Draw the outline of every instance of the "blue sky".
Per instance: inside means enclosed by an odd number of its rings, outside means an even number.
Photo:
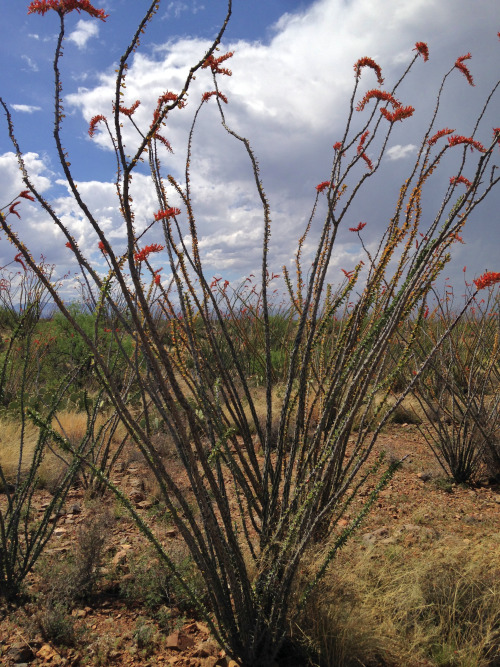
[[[473,57],[468,63],[477,85],[472,89],[458,70],[452,76],[437,128],[448,126],[469,137],[486,96],[499,76],[498,8],[492,0],[342,0],[233,0],[233,14],[220,51],[236,51],[229,64],[234,76],[221,78],[221,89],[228,97],[227,119],[233,127],[250,139],[261,164],[263,182],[272,208],[273,229],[270,264],[278,273],[283,263],[292,266],[296,243],[308,218],[315,194],[315,185],[329,177],[333,143],[341,137],[353,81],[353,64],[361,55],[376,58],[390,86],[412,58],[415,41],[427,41],[430,51],[429,63],[419,62],[408,84],[401,91],[402,102],[415,106],[416,114],[393,133],[376,185],[367,189],[340,234],[332,265],[332,279],[341,279],[340,268],[351,269],[362,256],[361,249],[346,227],[365,219],[364,240],[374,248],[390,218],[399,186],[410,170],[421,131],[430,118],[439,81],[457,57],[470,51]],[[63,139],[79,188],[117,247],[124,238],[113,192],[114,160],[102,132],[91,142],[87,133],[89,119],[97,113],[110,114],[114,67],[149,2],[138,0],[97,0],[94,4],[110,13],[106,23],[75,12],[67,17],[67,36],[62,64],[65,116]],[[69,199],[52,144],[53,101],[52,60],[58,26],[56,13],[28,16],[23,0],[4,0],[1,51],[0,94],[12,110],[17,136],[37,182],[65,220],[81,247],[97,263],[101,260],[95,240]],[[207,106],[194,140],[193,191],[207,273],[238,280],[259,268],[262,217],[245,154],[220,129],[213,105]],[[131,63],[124,103],[143,101],[135,117],[147,128],[158,95],[165,90],[177,90],[189,66],[199,58],[225,17],[225,0],[166,0],[143,38],[140,52]],[[486,270],[500,270],[499,192],[478,209],[463,235],[466,244],[455,248],[455,257],[446,274],[460,282],[464,264],[470,279]],[[70,252],[43,213],[23,200],[21,230],[28,235],[34,257],[42,253],[63,272],[76,269]],[[198,75],[187,108],[170,119],[165,132],[175,151],[162,157],[165,173],[182,174],[187,133],[200,93],[212,87],[208,76]],[[25,187],[20,184],[3,116],[0,126],[0,202],[5,203]],[[137,225],[145,224],[157,208],[145,174],[137,174],[135,200],[144,215]],[[425,214],[438,205],[451,174],[444,168],[427,194]],[[486,115],[477,138],[488,144],[492,127],[500,125],[498,92]],[[1,239],[1,266],[9,261],[13,249]],[[366,87],[376,87],[376,78],[367,74]],[[127,129],[126,138],[132,143],[136,138]]]

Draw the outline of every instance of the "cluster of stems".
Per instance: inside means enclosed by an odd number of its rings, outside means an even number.
[[[204,615],[218,641],[246,666],[271,665],[305,601],[344,542],[348,539],[398,465],[368,464],[375,442],[394,410],[414,387],[454,323],[450,323],[391,405],[392,390],[412,352],[428,293],[449,258],[449,253],[467,219],[498,183],[493,166],[498,130],[485,147],[476,139],[489,97],[471,137],[448,134],[437,127],[445,84],[456,66],[445,75],[428,125],[383,236],[375,249],[366,249],[361,238],[362,223],[351,231],[358,233],[366,255],[339,286],[331,283],[330,270],[338,234],[369,180],[377,177],[395,124],[408,122],[415,110],[396,100],[397,89],[427,51],[419,41],[415,56],[391,90],[380,90],[359,103],[358,89],[367,67],[374,70],[382,86],[381,69],[370,57],[358,61],[343,137],[334,146],[330,177],[318,186],[311,214],[298,243],[295,278],[283,267],[289,302],[286,311],[287,356],[278,373],[273,332],[277,315],[270,282],[271,211],[250,141],[231,129],[218,79],[230,72],[221,65],[230,55],[214,56],[231,14],[231,1],[220,34],[189,72],[181,92],[161,95],[148,128],[141,128],[133,116],[138,104],[125,108],[122,101],[129,60],[159,3],[153,1],[118,65],[112,116],[98,115],[91,122],[91,134],[101,122],[115,150],[117,203],[126,229],[125,251],[117,253],[78,190],[62,142],[62,106],[59,68],[67,11],[57,10],[61,26],[54,59],[56,120],[54,138],[69,189],[87,224],[96,235],[108,268],[104,276],[92,266],[49,201],[38,191],[30,177],[5,103],[9,131],[28,191],[64,235],[77,260],[86,299],[97,319],[111,316],[120,333],[110,330],[132,392],[125,390],[113,369],[113,362],[79,324],[51,281],[39,275],[57,306],[86,343],[93,360],[93,372],[112,403],[118,417],[153,472],[165,504],[208,588],[205,600],[197,597],[179,572],[179,582]],[[223,127],[248,155],[262,212],[262,258],[259,284],[251,295],[229,285],[217,287],[205,274],[191,186],[194,132],[204,104],[216,102]],[[195,73],[204,68],[211,74],[213,93],[203,95],[189,132],[184,182],[165,175],[159,158],[166,142],[158,130],[172,113],[184,113],[185,96]],[[158,211],[145,232],[137,235],[131,189],[132,175],[145,154],[148,158]],[[433,218],[422,219],[422,199],[445,155],[454,150],[459,166]],[[238,341],[250,319],[259,339],[256,364],[265,395],[263,415],[254,392],[255,369],[241,359]],[[74,452],[119,496],[165,562],[175,570],[167,545],[150,530],[121,491],[84,454]],[[318,562],[306,590],[296,590],[297,575],[311,544],[321,540],[328,544],[323,560]],[[186,499],[185,482],[173,475],[158,446],[158,432],[173,441],[194,502]],[[343,531],[337,527],[359,488],[371,479],[375,491]],[[387,354],[401,324],[411,316],[414,323],[395,366],[387,373]],[[0,224],[27,266],[38,271],[28,249],[3,215]],[[313,227],[318,241],[305,271],[303,254]],[[159,257],[170,273],[169,285],[160,280],[151,261]],[[136,147],[123,143],[125,122],[138,131]],[[145,244],[160,231],[162,242]],[[465,188],[460,176],[466,171],[470,175]],[[327,202],[320,221],[321,197]],[[174,195],[181,208],[170,205]]]

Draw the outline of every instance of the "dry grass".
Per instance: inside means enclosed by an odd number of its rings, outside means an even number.
[[[21,468],[21,476],[25,475],[31,466],[40,430],[31,423],[26,423],[23,433],[20,422],[2,419],[0,423],[0,463],[7,482],[14,482],[20,464]],[[58,481],[64,471],[64,463],[51,451],[47,450],[38,471],[40,485],[49,488]],[[22,442],[22,456],[20,462],[21,450]]]
[[[489,667],[500,664],[500,535],[496,534],[482,543],[464,546],[431,546],[415,552],[402,545],[380,545],[364,551],[353,543],[341,556],[309,603],[298,628],[318,656],[317,664],[344,667],[355,665],[439,665],[453,667]]]
[[[57,414],[57,419],[54,419],[52,424],[55,430],[63,435],[74,445],[78,444],[86,433],[87,427],[87,414],[84,412],[63,411]],[[120,424],[114,434],[112,442],[117,445],[120,443],[126,434],[126,430],[124,426]],[[94,431],[97,433],[99,429],[109,417],[105,412],[97,416],[95,423]]]
[[[29,422],[25,423],[24,433],[18,421],[2,419],[0,423],[0,465],[8,482],[12,482],[17,474],[22,443],[21,475],[26,474],[32,462],[38,438],[39,429]],[[75,412],[65,411],[58,414],[52,424],[55,430],[63,435],[76,447],[87,431],[87,415],[83,412]],[[65,455],[56,449],[47,448],[38,472],[40,486],[50,489],[61,477],[65,469]],[[118,446],[125,434],[125,428],[120,425],[117,429],[112,440],[112,446]],[[108,416],[104,414],[97,417],[95,428],[96,433]]]

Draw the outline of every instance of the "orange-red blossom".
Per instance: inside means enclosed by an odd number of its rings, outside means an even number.
[[[371,58],[367,57],[363,57],[356,62],[354,66],[355,74],[356,78],[359,78],[363,67],[369,67],[375,71],[379,85],[382,85],[384,80],[382,74],[380,66]]]
[[[471,151],[475,147],[479,152],[485,152],[484,146],[479,142],[473,139],[473,137],[467,137],[460,135],[453,135],[448,137],[449,146],[454,146],[462,144],[467,144],[471,147]]]
[[[355,227],[349,228],[349,231],[354,232],[359,232],[365,227],[367,223],[363,222],[361,222]]]
[[[171,207],[169,208],[164,210],[160,210],[156,213],[154,215],[155,221],[158,221],[162,219],[172,217],[181,213],[180,208]]]
[[[422,55],[424,62],[427,62],[429,58],[429,52],[428,45],[424,42],[416,42],[414,50],[415,50],[419,53],[418,54]]]
[[[43,15],[48,11],[53,10],[61,14],[65,14],[75,10],[79,13],[83,11],[94,17],[104,21],[109,15],[105,14],[104,10],[93,7],[89,0],[35,0],[28,5],[28,14],[36,13]]]
[[[455,68],[459,69],[464,75],[471,86],[474,86],[473,78],[468,69],[465,65],[463,61],[471,58],[471,54],[467,52],[467,54],[458,58],[455,63]]]
[[[330,187],[330,181],[323,181],[323,182],[317,185],[316,188],[317,192],[320,193]]]
[[[500,272],[486,272],[481,276],[473,281],[479,291],[480,290],[491,286],[495,284],[500,282]]]
[[[380,111],[383,116],[391,123],[398,121],[400,121],[413,115],[415,110],[412,106],[408,106],[404,107],[401,106],[397,108],[392,112],[388,112],[387,108],[381,108]]]
[[[141,262],[145,260],[151,253],[159,252],[164,249],[164,246],[155,243],[144,247],[143,249],[139,251],[134,254],[134,260],[137,262]]]
[[[202,68],[206,68],[210,67],[213,73],[217,73],[226,75],[231,77],[232,73],[230,69],[225,68],[221,68],[220,64],[233,56],[235,52],[229,52],[217,58],[212,55],[209,56],[205,61],[202,66]]]

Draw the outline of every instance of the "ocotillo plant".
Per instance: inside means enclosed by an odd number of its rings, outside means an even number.
[[[471,302],[458,325],[452,331],[414,387],[413,393],[427,418],[419,427],[444,471],[460,483],[477,480],[479,475],[486,474],[493,478],[500,473],[500,397],[498,390],[500,367],[500,333],[498,323],[499,296],[491,288],[482,299],[475,288],[481,288],[484,282],[480,279],[473,284],[466,284],[466,297]],[[419,367],[438,338],[448,329],[455,318],[454,308],[457,300],[448,289],[444,297],[438,298],[434,309],[422,323],[420,334],[412,352],[412,365],[415,369]]]
[[[393,215],[378,248],[346,275],[342,286],[330,285],[328,272],[338,234],[368,180],[376,177],[394,126],[416,112],[396,99],[396,90],[419,60],[428,60],[428,47],[421,41],[400,80],[390,89],[384,89],[381,67],[367,56],[355,63],[354,91],[347,109],[346,129],[334,145],[331,173],[318,187],[311,215],[298,244],[295,280],[285,268],[293,332],[285,381],[278,403],[274,389],[269,252],[272,215],[250,142],[232,130],[224,110],[228,100],[219,87],[219,78],[230,73],[225,64],[232,54],[215,55],[231,13],[230,0],[226,20],[210,48],[191,69],[181,90],[160,95],[148,128],[141,128],[133,118],[139,102],[126,107],[123,98],[128,62],[159,3],[153,1],[118,65],[112,114],[94,116],[88,132],[93,136],[99,124],[109,135],[116,153],[118,206],[126,228],[126,250],[118,254],[78,190],[61,137],[63,120],[59,63],[67,13],[75,9],[103,20],[107,17],[86,0],[41,0],[30,4],[30,13],[57,12],[61,24],[54,60],[55,84],[55,143],[69,188],[90,229],[96,233],[110,272],[103,279],[92,266],[52,206],[31,181],[7,106],[3,104],[28,195],[35,198],[65,237],[80,266],[83,282],[97,313],[111,313],[135,342],[132,354],[120,347],[138,390],[140,411],[123,399],[107,359],[73,317],[55,289],[47,283],[56,304],[87,343],[101,381],[127,429],[153,471],[167,507],[208,587],[206,602],[191,594],[220,643],[245,666],[271,665],[286,640],[293,614],[292,601],[300,607],[339,549],[354,530],[395,466],[380,474],[380,464],[369,469],[380,477],[363,511],[331,543],[305,591],[294,590],[299,569],[310,543],[330,536],[350,499],[369,474],[364,466],[389,415],[385,400],[400,369],[383,376],[383,359],[400,323],[413,311],[421,314],[426,294],[441,271],[465,221],[499,182],[492,165],[500,130],[489,130],[479,138],[481,114],[471,137],[436,125],[447,78],[470,73],[461,56],[446,74],[413,167],[402,185]],[[261,319],[265,398],[265,420],[258,415],[246,367],[242,366],[228,320],[242,316],[226,306],[204,270],[191,188],[192,139],[202,107],[211,101],[218,105],[222,125],[247,153],[262,208],[262,256],[260,284],[249,303]],[[192,78],[204,70],[213,76],[209,90],[203,94],[189,133],[184,185],[163,172],[158,149],[169,144],[159,131],[168,114],[181,113]],[[162,242],[148,243],[147,233],[139,237],[134,227],[135,209],[130,195],[133,172],[147,153],[158,208],[147,231],[161,228]],[[422,222],[421,198],[444,156],[456,156],[456,169],[433,218]],[[195,503],[187,501],[184,489],[161,459],[153,434],[155,419],[174,442]],[[163,560],[175,569],[165,550],[118,489],[113,489],[154,544]],[[312,262],[305,272],[301,255],[313,221],[320,231]],[[27,247],[4,216],[1,227],[29,266],[35,267]],[[149,261],[154,254],[168,263],[172,280],[166,286]],[[359,99],[360,77],[375,74],[379,85]],[[123,125],[129,122],[137,131],[137,144],[124,146]],[[326,197],[327,211],[321,224],[316,222],[319,197]],[[399,362],[406,363],[415,337],[411,334]],[[181,208],[170,205],[173,194],[182,202]],[[189,583],[178,574],[179,582],[189,594]],[[350,229],[361,236],[364,222]]]
[[[58,480],[50,501],[40,515],[34,512],[34,496],[39,483],[40,470],[44,457],[54,444],[51,432],[42,426],[37,434],[30,434],[28,414],[33,390],[37,391],[36,372],[44,351],[37,338],[36,330],[48,293],[38,275],[43,275],[50,280],[52,271],[42,262],[35,272],[25,266],[26,272],[16,276],[8,275],[2,281],[2,292],[9,289],[9,293],[1,299],[6,322],[10,328],[7,335],[2,331],[0,358],[0,404],[3,416],[17,417],[19,424],[17,439],[18,448],[8,465],[0,465],[0,492],[3,497],[0,507],[0,598],[11,600],[18,598],[26,577],[34,567],[56,526],[54,518],[58,516],[80,466],[82,449],[81,444],[67,466],[62,466]],[[46,421],[51,421],[82,369],[75,369],[63,375],[54,386],[49,402],[39,409]],[[1,448],[10,451],[13,443],[2,436]]]

